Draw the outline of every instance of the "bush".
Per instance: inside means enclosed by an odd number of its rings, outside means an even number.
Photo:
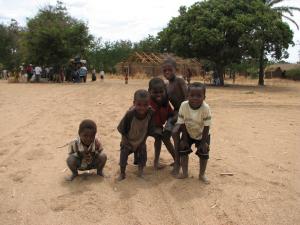
[[[286,76],[288,79],[299,80],[300,80],[300,68],[295,68],[297,69],[294,69],[286,71]]]

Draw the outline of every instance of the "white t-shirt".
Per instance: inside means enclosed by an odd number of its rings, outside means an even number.
[[[37,66],[35,68],[35,73],[36,75],[40,75],[42,71],[41,67]]]
[[[211,126],[211,114],[209,106],[204,100],[200,108],[195,110],[190,107],[188,101],[184,101],[181,105],[179,111],[178,117],[177,124],[185,124],[188,133],[190,137],[197,140],[201,140],[202,138],[202,133],[205,126]]]

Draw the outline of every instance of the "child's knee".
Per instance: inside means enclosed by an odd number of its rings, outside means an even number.
[[[105,153],[100,153],[102,154],[99,154],[98,158],[99,160],[100,165],[101,164],[105,164],[107,160],[107,155]]]
[[[75,168],[78,167],[79,162],[77,161],[79,161],[75,156],[71,155],[70,154],[66,161],[67,165],[71,168]]]

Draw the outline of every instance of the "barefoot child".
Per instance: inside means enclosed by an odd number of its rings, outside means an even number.
[[[164,76],[168,81],[167,88],[167,94],[172,105],[174,109],[174,113],[176,117],[181,104],[181,103],[186,100],[187,94],[187,86],[184,80],[184,79],[177,77],[175,73],[176,73],[176,62],[171,58],[167,58],[163,63],[162,68]],[[172,174],[177,175],[179,171],[179,158],[178,151],[179,139],[178,132],[175,132],[172,136],[174,142],[175,154],[175,161],[174,168]],[[172,126],[170,128],[172,131]],[[170,123],[167,125],[171,125]]]
[[[163,80],[159,78],[152,78],[149,83],[149,88],[148,90],[150,94],[150,105],[154,112],[153,119],[155,127],[153,137],[154,135],[155,140],[154,144],[155,152],[154,165],[154,169],[159,169],[163,168],[159,164],[159,157],[160,155],[162,142],[164,143],[167,149],[175,161],[175,153],[174,148],[170,140],[171,135],[171,131],[163,128],[167,120],[171,122],[175,120],[173,110],[170,105],[168,99],[166,92],[166,87]]]
[[[137,160],[138,168],[138,176],[143,177],[143,168],[145,167],[147,159],[146,144],[146,139],[148,135],[152,129],[152,118],[153,112],[149,106],[149,93],[145,90],[140,89],[135,92],[134,97],[133,106],[125,115],[118,126],[118,131],[121,133],[122,137],[120,145],[121,148],[120,153],[120,174],[118,178],[119,181],[125,179],[126,175],[125,173],[127,164],[128,156],[134,152]]]
[[[97,169],[97,175],[104,176],[103,171],[107,158],[106,154],[103,153],[103,149],[101,144],[95,136],[97,132],[97,127],[94,121],[86,119],[82,121],[79,126],[79,130],[78,131],[79,137],[70,143],[69,152],[69,156],[67,159],[67,164],[72,173],[72,175],[66,180],[72,181],[78,174],[78,170],[83,170]]]
[[[191,147],[194,143],[197,150],[196,153],[200,159],[200,166],[199,179],[208,184],[208,180],[205,175],[206,168],[207,162],[209,158],[209,152],[210,136],[209,131],[211,124],[211,114],[209,106],[204,100],[205,100],[206,89],[204,85],[198,82],[195,82],[190,85],[188,89],[188,101],[183,102],[181,105],[176,126],[181,126],[182,136],[180,142],[179,148],[180,164],[182,168],[183,174],[177,177],[180,178],[188,178],[188,163],[189,155],[192,151]]]

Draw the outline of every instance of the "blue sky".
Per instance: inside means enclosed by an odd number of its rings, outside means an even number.
[[[197,1],[194,0],[113,0],[63,0],[66,5],[71,16],[79,18],[88,23],[91,33],[96,36],[111,41],[122,39],[134,41],[139,41],[150,34],[155,35],[164,27],[165,27],[171,18],[178,15],[178,10],[181,5],[189,6]],[[0,0],[0,23],[7,23],[12,18],[16,19],[21,25],[25,25],[27,17],[32,17],[37,13],[38,9],[48,4],[55,4],[57,0]],[[294,42],[299,44],[289,48],[289,52],[290,56],[288,62],[295,62],[299,61],[300,40],[300,33],[292,23],[291,27],[294,32]],[[286,5],[300,7],[300,0],[287,0],[281,5]],[[294,12],[294,18],[300,25],[300,12]]]

